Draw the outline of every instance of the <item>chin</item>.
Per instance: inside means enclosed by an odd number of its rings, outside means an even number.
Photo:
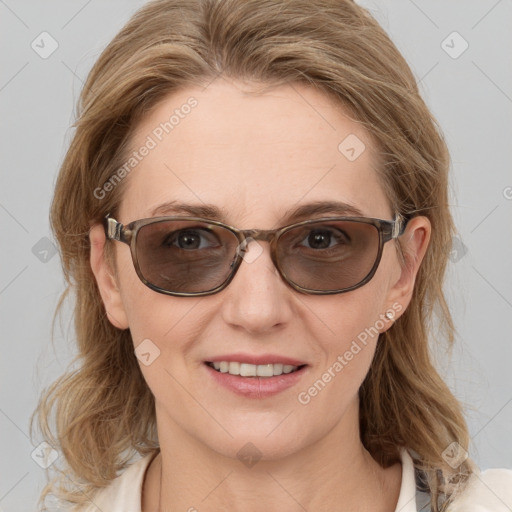
[[[255,433],[248,435],[238,435],[228,441],[227,440],[219,446],[218,444],[210,446],[212,450],[225,457],[238,460],[247,466],[250,467],[257,462],[281,460],[293,455],[304,448],[305,440],[299,438],[295,435],[291,435],[285,439],[279,435],[272,439],[272,435],[268,436],[262,433]]]

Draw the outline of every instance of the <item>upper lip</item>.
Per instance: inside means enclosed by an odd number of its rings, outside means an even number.
[[[206,361],[209,362],[220,362],[224,361],[231,362],[238,362],[256,365],[279,364],[297,366],[302,366],[306,364],[302,361],[285,356],[274,354],[262,354],[258,355],[252,354],[234,353],[236,354],[226,354],[212,357]]]

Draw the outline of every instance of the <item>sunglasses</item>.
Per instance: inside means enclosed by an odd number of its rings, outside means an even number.
[[[300,222],[273,230],[241,230],[217,221],[196,217],[157,217],[137,220],[125,226],[107,214],[103,221],[107,239],[119,241],[129,245],[136,273],[144,284],[156,292],[174,296],[203,296],[217,293],[224,289],[233,279],[243,260],[252,263],[247,254],[249,242],[258,240],[269,242],[271,258],[282,279],[295,290],[308,294],[335,294],[347,292],[358,288],[370,281],[378,267],[385,243],[402,235],[408,222],[398,214],[393,221],[362,217],[342,217],[322,218]]]

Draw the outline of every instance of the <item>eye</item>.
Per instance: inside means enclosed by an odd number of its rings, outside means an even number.
[[[312,249],[329,249],[338,245],[346,245],[350,241],[347,235],[341,231],[326,227],[319,227],[312,229],[299,245],[302,245]]]
[[[220,244],[214,233],[205,229],[183,229],[181,230],[174,231],[166,235],[162,243],[163,246],[178,248],[184,250],[191,250],[211,248]]]

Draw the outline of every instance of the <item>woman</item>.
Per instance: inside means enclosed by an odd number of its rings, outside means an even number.
[[[79,351],[78,366],[53,384],[39,404],[39,422],[50,444],[61,449],[66,465],[46,490],[75,505],[73,510],[148,511],[370,510],[379,512],[429,510],[505,510],[511,471],[479,472],[467,455],[469,437],[460,406],[432,365],[428,349],[429,329],[434,313],[450,343],[454,327],[441,289],[453,228],[447,200],[449,153],[435,121],[419,95],[414,75],[384,31],[365,10],[351,1],[159,0],[143,6],[108,46],[91,72],[82,93],[76,131],[58,178],[51,214],[53,229],[61,248],[65,275],[76,297],[76,329]],[[51,414],[56,414],[56,432],[49,429]]]

